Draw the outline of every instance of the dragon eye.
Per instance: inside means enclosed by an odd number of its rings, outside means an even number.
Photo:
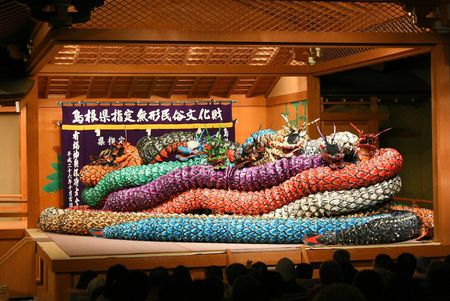
[[[289,144],[293,144],[297,143],[300,138],[298,134],[294,133],[292,133],[288,135],[287,141]]]

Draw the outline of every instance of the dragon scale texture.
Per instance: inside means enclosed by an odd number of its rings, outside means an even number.
[[[388,243],[431,236],[433,227],[432,212],[426,209],[393,206],[386,210],[386,206],[401,189],[400,171],[404,160],[398,151],[388,148],[374,150],[366,161],[357,161],[358,137],[348,132],[340,132],[311,141],[304,131],[288,126],[279,131],[263,130],[253,135],[241,146],[218,140],[210,144],[199,153],[192,152],[182,161],[166,161],[176,150],[176,146],[185,146],[192,140],[200,141],[194,133],[175,132],[158,137],[143,137],[136,146],[141,157],[147,165],[126,167],[105,174],[95,186],[84,189],[82,199],[90,206],[68,209],[47,208],[42,212],[39,223],[41,229],[54,232],[87,235],[93,230],[107,238],[144,240],[255,243],[293,243],[360,244]],[[219,146],[223,148],[214,153],[214,161],[208,160],[208,152]],[[233,165],[232,157],[225,158],[219,156],[237,156],[239,160]],[[193,212],[208,212],[210,215],[198,215]],[[255,156],[259,151],[264,152],[265,156]]]

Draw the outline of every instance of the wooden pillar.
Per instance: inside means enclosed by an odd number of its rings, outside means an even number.
[[[26,193],[27,191],[28,214],[28,228],[35,228],[37,223],[40,212],[39,199],[39,159],[38,136],[38,98],[37,83],[36,81],[33,87],[24,99],[25,107],[24,107],[26,119],[26,158],[27,186]]]
[[[312,121],[320,117],[321,107],[320,83],[320,78],[316,76],[308,75],[307,78],[307,88],[308,110],[308,122]],[[315,126],[309,126],[308,133],[311,139],[316,139],[320,137],[320,136]],[[320,122],[319,125],[320,127]]]
[[[450,162],[449,158],[450,150],[450,84],[449,49],[449,43],[438,44],[432,49],[431,56],[432,88],[432,104],[433,166],[433,192],[435,228],[435,240],[450,246]]]

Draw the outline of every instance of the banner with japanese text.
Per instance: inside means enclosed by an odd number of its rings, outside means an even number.
[[[82,204],[80,195],[84,185],[79,181],[79,172],[82,167],[91,162],[91,156],[96,155],[117,141],[127,141],[134,145],[143,137],[147,135],[157,137],[171,131],[195,131],[199,129],[207,129],[209,135],[215,135],[219,130],[223,138],[234,141],[234,123],[232,117],[232,103],[225,104],[165,105],[129,105],[63,106],[62,135],[61,142],[63,171],[64,207],[69,207]]]

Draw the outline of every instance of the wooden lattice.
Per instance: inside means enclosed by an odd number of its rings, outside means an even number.
[[[86,95],[87,98],[149,98],[153,95],[165,98],[169,98],[174,95],[187,95],[187,97],[209,97],[213,96],[224,97],[229,97],[233,94],[244,94],[248,97],[260,95],[268,95],[280,77],[275,76],[230,77],[128,77],[124,76],[118,77],[106,76],[38,76],[38,93],[40,98],[47,98],[50,96],[62,96],[69,98]]]
[[[375,49],[373,48],[367,48],[362,47],[358,48],[359,47],[354,47],[352,48],[322,48],[320,51],[320,56],[317,58],[317,62],[324,62],[329,61],[348,56],[354,55],[368,51]]]
[[[75,28],[156,29],[178,29],[198,31],[297,31],[320,32],[418,32],[422,31],[414,22],[413,18],[399,4],[378,2],[334,2],[322,1],[266,0],[180,0],[176,1],[166,0],[106,0],[103,6],[95,9],[90,20],[86,23],[74,25]]]
[[[164,65],[215,65],[219,64],[234,65],[255,65],[284,64],[288,63],[291,55],[289,49],[274,47],[201,47],[169,46],[94,46],[66,45],[55,56],[50,63],[53,64],[146,64],[151,65],[155,64]]]
[[[53,64],[113,64],[117,65],[124,64],[151,65],[290,65],[305,65],[308,57],[295,58],[294,53],[309,52],[309,48],[277,47],[235,47],[231,46],[213,47],[159,46],[110,46],[76,45],[66,45],[57,53],[50,63]],[[354,47],[350,48],[322,48],[316,62],[324,62],[368,51],[374,48]]]
[[[29,23],[30,11],[23,5],[19,5],[16,1],[4,0],[0,0],[0,38],[1,40],[9,38],[13,35],[17,34],[21,30],[27,27]]]

